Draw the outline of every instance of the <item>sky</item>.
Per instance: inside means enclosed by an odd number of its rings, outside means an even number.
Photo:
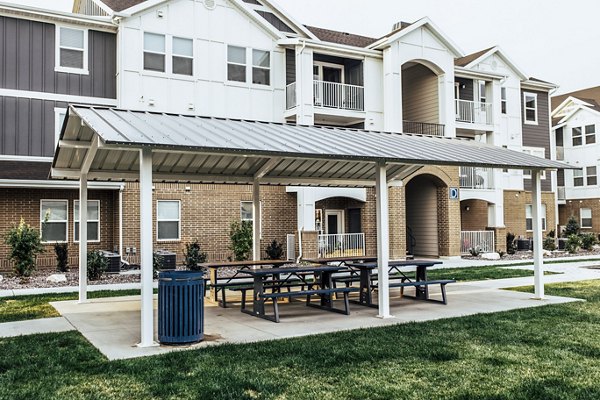
[[[531,76],[561,85],[557,94],[600,85],[600,31],[597,27],[600,13],[600,1],[592,0],[382,0],[275,0],[282,8],[290,13],[295,19],[304,24],[376,37],[380,37],[390,30],[395,22],[401,21],[412,22],[427,15],[466,55],[498,44],[518,67]],[[15,3],[70,11],[73,0],[14,0]]]

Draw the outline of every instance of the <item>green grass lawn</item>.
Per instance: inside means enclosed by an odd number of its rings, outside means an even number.
[[[427,272],[428,278],[433,280],[442,279],[454,279],[458,281],[475,281],[524,277],[533,276],[534,272],[532,270],[522,269],[517,269],[495,266],[486,266],[482,267],[459,268],[433,269]],[[552,275],[557,273],[545,271],[545,275]]]
[[[587,302],[545,306],[530,309],[441,320],[243,345],[229,345],[132,360],[108,362],[77,332],[0,339],[0,399],[370,399],[592,399],[600,399],[600,280],[547,286],[547,294],[585,298]]]

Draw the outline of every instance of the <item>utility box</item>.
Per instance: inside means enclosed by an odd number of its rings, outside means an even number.
[[[117,274],[121,272],[121,257],[119,254],[108,251],[101,251],[100,253],[105,257],[108,259],[108,267],[106,271],[106,273],[113,274]]]
[[[163,270],[175,270],[176,268],[176,255],[175,253],[163,250],[158,250],[160,251],[154,252],[155,256],[160,257],[160,269]]]

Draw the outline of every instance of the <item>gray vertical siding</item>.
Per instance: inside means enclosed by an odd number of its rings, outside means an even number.
[[[522,136],[523,146],[544,148],[545,152],[546,158],[550,159],[550,128],[549,117],[550,113],[549,102],[549,96],[547,92],[530,90],[521,90],[521,112],[524,120],[524,106],[523,93],[525,92],[537,94],[538,118],[538,125],[532,125],[523,123],[522,130]],[[551,191],[551,183],[550,176],[548,173],[546,180],[542,180],[542,190],[547,191]],[[531,179],[524,179],[524,186],[525,190],[531,190]]]
[[[103,98],[116,98],[116,35],[111,33],[89,30],[88,39],[88,75],[72,74],[55,71],[55,25],[27,20],[8,17],[0,17],[0,88]]]
[[[44,100],[9,97],[0,97],[0,154],[7,155],[50,157],[54,155],[55,127],[55,115],[54,108],[67,108],[67,103]]]
[[[286,85],[296,82],[296,61],[295,50],[290,49],[286,49]]]
[[[459,89],[460,100],[474,101],[474,82],[472,79],[460,78],[455,78],[455,82],[459,83],[460,86]],[[465,88],[461,88],[464,84]]]

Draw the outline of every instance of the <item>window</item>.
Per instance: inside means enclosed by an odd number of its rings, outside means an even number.
[[[537,98],[537,94],[524,92],[524,116],[525,124],[537,124],[538,122]]]
[[[507,114],[507,94],[506,89],[505,87],[501,87],[501,113],[503,114]]]
[[[253,50],[253,58],[252,81],[254,84],[265,85],[270,85],[270,52],[266,51],[257,50]]]
[[[586,168],[587,185],[589,186],[593,186],[597,185],[597,167],[595,166],[590,166]]]
[[[173,37],[172,48],[172,73],[175,74],[193,76],[193,40],[183,38]]]
[[[87,237],[89,242],[100,242],[100,200],[88,200],[87,219]],[[74,241],[77,242],[79,241],[79,201],[75,199],[74,204]]]
[[[157,203],[157,240],[180,240],[180,200],[159,200]]]
[[[589,126],[585,126],[585,130],[586,144],[592,144],[596,143],[595,126],[596,125],[587,125]]]
[[[577,128],[572,128],[572,140],[573,146],[580,146],[583,144],[582,133],[582,128],[580,127],[575,127]]]
[[[533,208],[531,204],[527,205],[526,206],[526,230],[528,231],[532,231],[533,229]],[[544,232],[546,229],[546,205],[542,203],[541,207],[542,229]]]
[[[42,242],[66,242],[68,237],[67,233],[68,217],[68,200],[42,200],[40,217]]]
[[[542,158],[545,158],[545,149],[543,148],[531,147],[524,147],[522,152]],[[532,174],[531,170],[523,170],[523,175],[524,179],[530,179],[532,178]],[[546,179],[546,172],[542,171],[541,175],[541,179]]]
[[[229,81],[246,82],[246,49],[242,47],[228,46],[227,67],[228,67],[227,74],[227,78]]]
[[[88,34],[87,30],[77,29],[57,26],[56,51],[56,63],[55,70],[62,72],[88,74],[87,45],[87,38]]]
[[[244,221],[253,221],[253,202],[247,202],[243,201],[242,203],[241,201],[241,220]]]
[[[67,109],[63,108],[56,108],[54,109],[55,115],[55,149],[58,144],[62,127],[65,119],[66,117]]]
[[[486,85],[485,81],[478,81],[479,93],[479,100],[481,103],[485,103],[486,101]]]
[[[584,183],[583,170],[573,170],[573,184],[575,187],[579,187],[584,186]]]
[[[581,228],[592,228],[592,210],[588,208],[581,208],[580,211],[580,224]]]
[[[144,58],[143,62],[144,66],[144,70],[160,72],[165,72],[165,55],[166,51],[165,46],[165,36],[163,35],[144,32]]]

